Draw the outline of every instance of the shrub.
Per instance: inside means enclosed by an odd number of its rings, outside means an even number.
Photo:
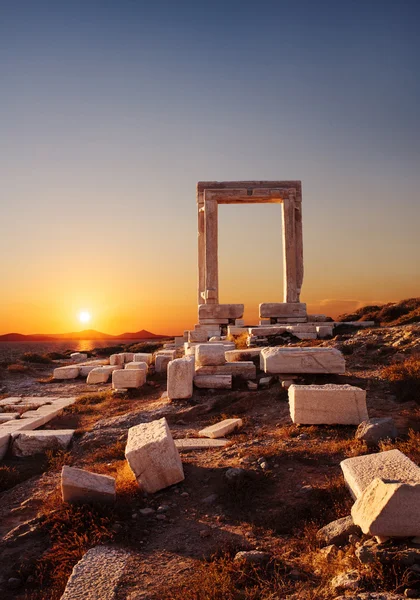
[[[0,466],[0,493],[9,489],[13,487],[21,481],[20,476],[18,470],[14,467]]]
[[[404,402],[413,400],[420,403],[420,355],[414,355],[401,363],[396,363],[385,367],[382,371],[382,376],[389,381],[397,397],[397,401]]]
[[[28,353],[23,354],[22,359],[23,361],[27,362],[43,364],[49,364],[52,362],[50,358],[48,358],[48,356],[30,352]]]

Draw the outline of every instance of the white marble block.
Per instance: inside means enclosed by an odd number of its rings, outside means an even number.
[[[146,372],[141,369],[122,369],[120,370],[115,370],[112,374],[112,387],[117,390],[119,389],[138,388],[142,386],[146,381]]]
[[[203,343],[207,342],[209,336],[207,331],[205,330],[191,330],[190,332],[189,330],[188,341],[190,342]]]
[[[229,350],[225,352],[225,357],[227,362],[232,362],[249,361],[253,358],[259,357],[261,352],[261,348],[251,348],[249,349]]]
[[[195,356],[196,364],[200,366],[213,366],[222,365],[226,363],[225,354],[225,346],[221,343],[213,343],[209,344],[199,344],[196,349]]]
[[[307,313],[307,308],[305,303],[291,303],[261,303],[259,306],[259,314],[260,318],[277,318],[306,317]]]
[[[193,356],[172,360],[167,367],[168,382],[167,391],[169,399],[179,399],[192,397],[193,391],[194,365],[195,361]]]
[[[123,353],[117,353],[119,354],[114,354],[110,355],[109,359],[110,363],[111,366],[120,365],[124,365],[125,359],[125,354]]]
[[[148,366],[152,364],[153,356],[153,354],[151,353],[134,353],[133,358],[133,362],[146,362]]]
[[[242,318],[244,310],[244,304],[200,304],[199,307],[199,319],[235,319]]]
[[[89,356],[85,353],[75,352],[70,354],[70,358],[77,361],[82,360],[86,360],[88,357]]]
[[[134,362],[134,361],[125,364],[125,369],[139,369],[145,371],[146,375],[148,372],[148,366],[146,362]]]
[[[367,487],[371,484],[374,479],[379,478],[391,481],[410,484],[420,484],[420,468],[398,449],[350,458],[343,460],[340,464],[346,484],[354,498],[359,498]]]
[[[63,380],[74,379],[79,376],[79,366],[75,365],[68,365],[70,366],[59,367],[54,369],[53,374],[53,378],[59,380]]]
[[[148,493],[152,493],[184,480],[184,476],[182,464],[178,451],[175,446],[165,418],[138,425],[129,429],[125,455],[129,465],[141,488]]]
[[[104,383],[108,382],[109,378],[114,371],[122,369],[122,365],[105,365],[101,367],[97,367],[90,371],[87,377],[87,384],[91,385],[92,384]]]
[[[411,537],[420,536],[420,483],[414,484],[404,483],[375,478],[356,501],[352,508],[351,513],[354,523],[360,527],[365,534],[383,537]]]
[[[221,438],[235,430],[241,428],[243,423],[241,418],[232,418],[230,419],[226,419],[213,425],[207,427],[199,431],[199,436],[203,437],[214,438]]]
[[[77,468],[64,466],[61,475],[61,488],[63,501],[70,503],[114,503],[116,498],[116,492],[115,479],[109,476],[94,473]]]
[[[325,325],[321,325],[316,327],[317,334],[319,338],[324,338],[331,337],[333,333],[333,326]]]
[[[21,457],[31,456],[44,453],[48,450],[64,450],[68,448],[74,434],[74,430],[42,430],[40,431],[23,431],[12,434],[12,453],[14,456]]]
[[[293,422],[300,424],[334,424],[357,425],[368,418],[366,403],[366,391],[360,388],[348,385],[294,385],[290,386],[288,391],[290,415]]]
[[[326,348],[322,347],[311,348],[289,347],[267,347],[262,349],[261,353],[261,357],[263,369],[266,373],[275,374],[314,373],[341,374],[345,374],[345,362],[344,357],[340,351],[334,348]]]
[[[228,375],[245,379],[256,379],[256,365],[251,361],[241,361],[239,362],[231,362],[216,366],[196,366],[196,376],[206,375]]]
[[[232,389],[232,375],[196,375],[194,378],[194,384],[197,388],[214,389]]]
[[[166,373],[167,371],[168,364],[170,363],[172,359],[170,355],[164,354],[158,354],[155,358],[155,372],[158,373]]]

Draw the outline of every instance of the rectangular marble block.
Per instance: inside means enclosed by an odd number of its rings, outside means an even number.
[[[199,437],[216,438],[222,438],[233,431],[242,427],[242,419],[238,418],[232,418],[230,419],[226,419],[213,425],[207,427],[199,431]]]
[[[212,389],[232,389],[232,375],[196,375],[194,378],[194,384],[197,388]]]
[[[101,367],[97,367],[90,371],[87,377],[87,384],[91,385],[92,384],[104,383],[108,382],[109,378],[114,371],[122,369],[121,365],[105,365]]]
[[[228,362],[223,365],[215,366],[202,366],[196,367],[196,376],[207,375],[230,375],[236,377],[240,377],[244,379],[256,379],[256,365],[251,361],[240,361],[238,362]]]
[[[229,319],[210,319],[202,318],[204,319],[200,319],[200,325],[216,325],[214,326],[226,325],[229,323]]]
[[[261,352],[261,348],[251,348],[249,349],[241,349],[229,350],[225,352],[225,357],[227,362],[238,362],[245,361],[249,362],[253,358],[259,357]]]
[[[240,336],[244,334],[248,334],[248,329],[245,327],[232,326],[228,326],[227,331],[228,336]]]
[[[167,373],[168,364],[170,363],[172,359],[171,356],[163,354],[158,354],[155,358],[155,372],[158,373]]]
[[[125,455],[129,465],[141,488],[148,493],[152,493],[184,480],[182,463],[165,418],[138,425],[129,429]]]
[[[244,310],[244,304],[200,304],[199,307],[199,319],[233,319],[242,318]]]
[[[264,337],[272,335],[280,335],[286,332],[288,329],[286,325],[283,326],[273,325],[272,326],[256,327],[252,327],[248,328],[248,331],[251,336],[257,336]]]
[[[142,386],[146,381],[146,372],[141,369],[122,369],[120,370],[115,370],[112,374],[112,385],[113,389],[119,389],[138,388]]]
[[[344,357],[341,352],[334,348],[323,348],[318,347],[314,348],[278,347],[266,347],[261,350],[262,369],[267,373],[274,374],[285,374],[287,373],[294,374],[308,373],[345,374],[345,362]]]
[[[259,306],[259,314],[260,318],[277,318],[306,317],[307,311],[306,303],[261,303]]]
[[[123,353],[116,353],[118,354],[114,354],[110,355],[109,359],[110,363],[111,366],[120,365],[120,366],[124,365],[125,361],[125,354]]]
[[[195,356],[195,360],[197,365],[202,366],[216,366],[225,364],[226,361],[225,356],[225,348],[223,344],[214,342],[215,343],[204,344],[200,344],[196,347]]]
[[[324,338],[331,337],[333,333],[333,326],[323,325],[316,327],[317,334],[319,338]]]
[[[320,424],[330,424],[357,425],[369,418],[366,406],[366,391],[360,388],[348,385],[338,385],[328,384],[326,385],[291,385],[288,391],[290,415],[294,423],[311,425]]]
[[[196,438],[186,438],[175,440],[175,445],[177,449],[181,452],[196,450],[204,450],[209,449],[222,448],[228,444],[228,440],[222,439]]]
[[[94,473],[73,467],[63,466],[61,476],[61,488],[63,501],[70,503],[102,503],[111,504],[115,502],[116,496],[116,492],[115,479],[110,476]]]
[[[208,341],[208,336],[209,338],[208,332],[205,330],[190,330],[188,336],[188,342],[193,343],[193,342],[198,343],[204,343]]]
[[[136,362],[132,361],[134,362],[130,362],[125,365],[125,369],[129,369],[127,370],[134,369],[139,369],[145,371],[146,375],[148,372],[148,366],[146,362]]]
[[[70,366],[59,367],[54,369],[53,374],[53,378],[59,380],[63,380],[74,379],[79,376],[79,366],[75,365],[68,365]]]
[[[168,377],[167,394],[169,399],[182,399],[191,398],[193,394],[193,389],[194,367],[195,363],[194,356],[190,356],[182,358],[176,359],[169,363],[167,373]]]
[[[151,353],[134,353],[133,358],[133,362],[146,362],[148,366],[152,364],[153,356],[153,354]]]
[[[346,484],[354,498],[359,498],[374,479],[379,478],[391,481],[410,484],[420,484],[420,468],[398,449],[392,450],[345,459],[340,464]]]

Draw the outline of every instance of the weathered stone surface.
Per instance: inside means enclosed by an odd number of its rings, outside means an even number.
[[[196,375],[193,380],[194,384],[197,388],[214,389],[232,389],[232,375]],[[208,367],[202,367],[205,368],[210,368]]]
[[[196,376],[225,375],[230,375],[234,377],[240,377],[246,379],[256,379],[256,367],[254,363],[250,361],[242,361],[240,362],[232,362],[217,366],[200,366],[196,368]]]
[[[243,562],[250,565],[262,565],[267,563],[271,560],[272,556],[271,554],[266,552],[255,550],[248,551],[241,551],[236,553],[234,558],[234,562]]]
[[[243,327],[245,326],[245,322],[244,319],[235,319],[235,326],[238,327]]]
[[[101,546],[97,546],[90,549],[74,567],[61,600],[116,600],[116,594],[118,585],[124,573],[125,567],[131,554],[118,549]]]
[[[247,335],[248,333],[248,328],[244,327],[232,326],[228,326],[227,331],[228,336],[239,337],[237,336]]]
[[[115,479],[112,477],[94,473],[74,467],[63,466],[61,476],[61,488],[63,501],[70,503],[90,503],[94,502],[107,503],[114,503],[116,498]]]
[[[269,325],[265,326],[252,327],[248,328],[248,331],[251,336],[264,337],[274,335],[280,335],[284,333],[288,330],[288,326],[284,325]]]
[[[366,391],[350,385],[294,385],[290,386],[288,391],[290,415],[293,422],[300,424],[337,424],[358,425],[368,417],[366,405]]]
[[[22,457],[45,453],[48,450],[52,450],[59,449],[64,450],[68,448],[74,434],[74,430],[47,430],[43,431],[23,431],[12,434],[12,455]]]
[[[355,437],[364,441],[369,445],[377,445],[379,441],[389,438],[390,439],[394,439],[398,434],[394,421],[391,417],[387,417],[383,418],[373,418],[363,422],[359,426],[356,432]]]
[[[333,326],[323,325],[321,326],[317,326],[316,328],[317,334],[319,338],[324,338],[331,337],[333,333]]]
[[[125,354],[123,353],[116,353],[118,354],[114,354],[110,355],[109,359],[110,363],[108,363],[112,366],[119,365],[124,365],[125,359]]]
[[[11,435],[9,432],[1,432],[0,430],[0,460],[2,460],[7,452]]]
[[[370,484],[357,499],[351,511],[354,522],[361,527],[363,533],[383,537],[408,537],[420,535],[420,477],[417,484],[402,483],[376,478]]]
[[[67,365],[69,366],[59,367],[54,369],[53,374],[54,379],[61,380],[76,379],[79,375],[79,366],[75,365]]]
[[[332,578],[330,584],[334,592],[339,592],[347,590],[357,590],[360,586],[360,580],[361,578],[358,572],[354,570],[355,571],[349,571],[345,573],[342,573]]]
[[[244,310],[244,304],[200,304],[199,307],[199,319],[235,319],[242,318]]]
[[[146,372],[141,369],[121,369],[119,370],[115,370],[112,374],[112,385],[113,389],[117,389],[138,388],[142,386],[146,381]]]
[[[167,391],[169,399],[175,399],[190,398],[193,394],[193,389],[194,367],[195,361],[193,356],[190,356],[174,360],[169,363],[167,372],[168,376],[168,380]]]
[[[338,519],[326,525],[319,530],[316,535],[317,539],[323,547],[324,546],[332,545],[341,546],[347,544],[350,535],[361,535],[361,528],[353,522],[353,519],[351,515]]]
[[[134,358],[134,353],[132,352],[124,352],[124,363],[126,363],[133,362]]]
[[[213,425],[207,427],[199,431],[199,436],[203,437],[214,438],[221,438],[227,435],[233,431],[242,427],[242,419],[238,418],[233,418],[229,419],[226,419]]]
[[[191,330],[193,331],[189,331],[188,337],[188,341],[190,342],[203,343],[207,342],[209,336],[207,331],[205,330]],[[215,335],[212,332],[211,335]]]
[[[346,483],[352,494],[356,499],[360,497],[366,488],[371,484],[373,480],[379,478],[391,481],[410,484],[420,484],[420,468],[405,455],[397,449],[345,459],[340,464]]]
[[[133,362],[145,362],[149,365],[152,365],[153,355],[152,353],[134,353],[133,358]]]
[[[105,365],[107,366],[97,367],[91,371],[89,373],[87,377],[87,384],[93,384],[104,383],[108,382],[109,378],[114,371],[122,369],[122,365]]]
[[[286,317],[284,318],[297,317],[306,317],[307,311],[306,303],[261,303],[259,306],[259,314],[260,318],[279,318]]]
[[[18,418],[20,413],[15,412],[13,413],[0,413],[0,424],[6,422],[17,419]]]
[[[225,354],[225,349],[223,344],[213,343],[211,344],[199,344],[196,348],[195,354],[195,358],[197,365],[204,366],[213,366],[222,365],[226,363]]]
[[[70,354],[70,358],[71,358],[74,360],[86,360],[88,357],[89,356],[85,353],[75,352]]]
[[[133,361],[125,364],[125,369],[139,369],[145,371],[146,375],[148,372],[148,364],[145,362],[137,362]]]
[[[155,369],[156,373],[167,373],[168,364],[169,364],[171,360],[173,360],[171,356],[170,355],[162,354],[158,354],[155,358]]]
[[[10,406],[21,403],[22,399],[21,397],[6,397],[8,398],[1,399],[0,402],[0,407],[6,406]]]
[[[176,448],[180,451],[199,450],[215,448],[220,448],[225,447],[229,440],[221,439],[193,438],[186,438],[184,439],[178,439],[174,441]]]
[[[344,374],[345,370],[345,361],[343,355],[337,349],[320,347],[315,348],[277,347],[266,347],[261,350],[261,358],[263,365],[263,370],[267,373],[275,374],[314,373],[325,373]]]
[[[138,425],[129,429],[125,455],[129,465],[142,489],[148,493],[152,493],[179,482],[184,479],[182,463],[165,419],[163,418],[152,422]]]
[[[259,357],[261,352],[261,348],[252,348],[248,349],[234,350],[229,350],[225,352],[225,357],[227,362],[232,362],[249,361],[253,358]]]

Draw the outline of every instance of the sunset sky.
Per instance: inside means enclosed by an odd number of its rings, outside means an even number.
[[[78,317],[82,309],[92,315],[88,327],[113,334],[144,329],[173,335],[197,323],[197,224],[195,189],[198,180],[302,179],[305,276],[302,297],[311,312],[323,312],[333,316],[367,303],[383,303],[420,295],[420,37],[418,33],[420,6],[419,0],[217,0],[207,1],[77,0],[0,0],[0,332],[49,333],[76,331],[87,327]],[[248,319],[255,319],[259,302],[282,301],[282,235],[279,205],[220,206],[219,217],[220,302],[244,302]]]

